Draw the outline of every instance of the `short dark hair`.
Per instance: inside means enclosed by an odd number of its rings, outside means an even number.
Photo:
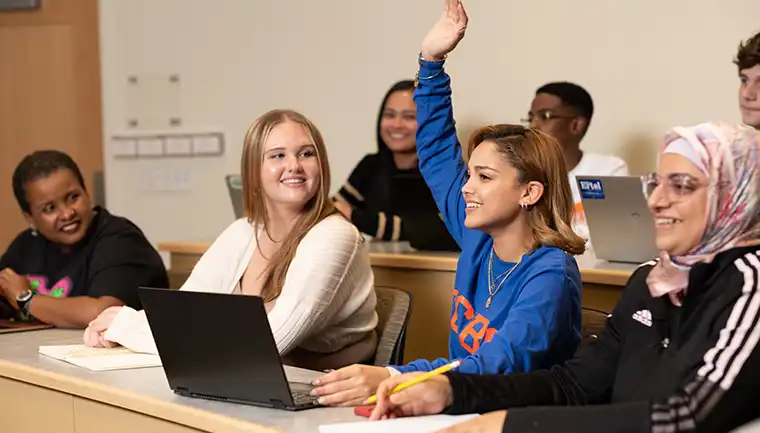
[[[22,211],[28,213],[30,212],[30,207],[26,197],[25,184],[48,176],[54,172],[61,169],[69,169],[75,176],[82,187],[86,191],[84,180],[79,168],[70,156],[63,152],[55,150],[40,150],[25,156],[15,169],[12,178],[13,191],[16,199]]]
[[[737,65],[740,71],[746,69],[751,68],[759,64],[760,64],[760,32],[759,32],[746,41],[740,44],[738,50],[734,63]]]
[[[566,105],[578,110],[581,116],[585,117],[589,124],[593,116],[594,108],[593,101],[589,93],[582,87],[576,84],[568,82],[552,82],[542,86],[536,91],[536,95],[541,94],[547,94],[552,95],[558,98]]]

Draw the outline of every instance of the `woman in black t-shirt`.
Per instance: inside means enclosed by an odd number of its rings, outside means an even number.
[[[52,150],[36,151],[25,157],[16,168],[13,175],[13,188],[15,197],[30,228],[20,233],[0,258],[0,301],[10,307],[21,317],[31,317],[59,327],[83,328],[107,307],[123,305],[141,308],[136,289],[140,286],[168,288],[168,277],[161,258],[139,229],[127,219],[111,215],[104,208],[93,206],[86,190],[81,172],[74,161],[64,153]]]

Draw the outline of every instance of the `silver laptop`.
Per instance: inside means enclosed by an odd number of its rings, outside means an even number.
[[[596,258],[612,262],[633,263],[639,264],[656,258],[658,254],[655,244],[654,222],[643,193],[640,178],[636,176],[575,176],[589,231],[590,239]]]
[[[240,175],[226,175],[225,179],[231,200],[236,220],[245,216],[243,201],[242,178]]]

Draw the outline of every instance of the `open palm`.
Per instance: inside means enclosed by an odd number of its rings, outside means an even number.
[[[445,0],[445,9],[441,16],[422,41],[422,55],[425,60],[434,61],[439,61],[443,59],[445,55],[452,51],[464,36],[468,21],[467,14],[460,0]]]

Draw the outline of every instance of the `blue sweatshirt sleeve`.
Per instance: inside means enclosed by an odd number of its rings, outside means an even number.
[[[419,83],[414,92],[414,97],[417,107],[417,122],[416,143],[420,170],[431,191],[447,227],[452,236],[461,248],[464,231],[465,205],[461,190],[466,182],[467,169],[463,160],[461,148],[456,133],[451,96],[450,78],[443,70],[443,62],[422,62],[419,72]]]
[[[474,354],[461,359],[462,363],[457,371],[461,373],[484,374],[501,374],[527,372],[546,366],[545,359],[550,349],[558,344],[558,339],[567,338],[570,330],[575,329],[573,309],[579,308],[580,297],[579,284],[573,284],[564,269],[545,269],[526,282],[518,299],[508,313],[508,317],[490,342],[483,343]],[[403,373],[432,370],[453,361],[440,358],[433,361],[417,360],[404,366],[392,367]]]

